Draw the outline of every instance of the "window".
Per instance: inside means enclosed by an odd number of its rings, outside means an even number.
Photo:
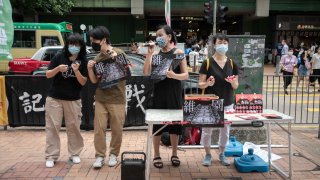
[[[58,37],[56,36],[43,36],[42,35],[41,40],[42,47],[51,46],[57,46],[61,45],[61,44]]]
[[[61,51],[61,49],[47,49],[44,54],[42,59],[44,60],[42,61],[50,61],[57,53]]]
[[[14,33],[14,39],[12,47],[29,48],[35,48],[36,46],[35,35],[35,31],[29,31],[19,30],[15,30]]]

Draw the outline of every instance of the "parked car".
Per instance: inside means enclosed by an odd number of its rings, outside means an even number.
[[[16,58],[9,62],[9,74],[34,74],[34,72],[38,71],[42,71],[46,69],[51,60],[57,52],[62,50],[63,46],[46,46],[48,47],[43,47],[38,50],[31,58]]]

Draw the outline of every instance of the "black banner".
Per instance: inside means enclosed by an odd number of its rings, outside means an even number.
[[[6,92],[8,100],[8,111],[9,125],[13,127],[22,126],[45,126],[45,101],[47,94],[52,82],[52,80],[42,76],[6,76]],[[145,124],[145,109],[152,104],[152,93],[153,87],[150,77],[138,76],[133,76],[127,80],[126,86],[127,108],[127,113],[125,122],[125,126],[140,126]],[[82,118],[81,129],[88,130],[93,129],[94,109],[94,96],[96,87],[97,86],[88,82],[83,88],[81,93],[83,118]]]

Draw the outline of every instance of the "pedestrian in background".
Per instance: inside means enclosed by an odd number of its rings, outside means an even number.
[[[317,79],[318,81],[319,87],[318,92],[320,92],[320,49],[318,46],[315,50],[316,53],[312,56],[311,65],[312,63],[312,74],[311,74],[313,77],[313,81],[314,83]]]
[[[183,105],[183,98],[182,94],[183,90],[182,83],[181,81],[189,79],[188,78],[187,62],[186,63],[185,57],[178,65],[175,69],[168,69],[166,74],[166,78],[154,84],[153,101],[153,109],[182,109]],[[172,59],[176,57],[175,53],[176,54],[181,54],[185,53],[182,50],[175,48],[177,42],[173,31],[168,25],[164,25],[157,28],[156,37],[157,35],[156,41],[159,47],[161,48],[160,51],[154,51],[154,46],[149,46],[148,51],[144,65],[143,71],[145,75],[150,75],[152,70],[162,64],[160,63],[166,59]],[[177,155],[178,138],[180,134],[181,136],[182,126],[180,125],[168,125],[154,136],[153,140],[154,150],[154,156],[153,163],[156,168],[163,168],[163,163],[160,154],[159,146],[162,132],[169,132],[172,149],[172,155],[170,159],[173,166],[180,166],[180,161]],[[164,125],[154,125],[153,132],[154,133],[160,129]]]
[[[238,88],[238,66],[230,59],[226,55],[228,48],[228,37],[223,34],[217,34],[213,39],[213,43],[215,50],[215,52],[213,56],[209,58],[209,67],[206,59],[202,64],[199,73],[200,73],[199,84],[199,88],[205,89],[205,94],[213,94],[217,95],[221,99],[223,99],[224,111],[234,111],[233,103],[234,99],[234,90]],[[225,157],[224,152],[229,140],[230,125],[225,124],[223,128],[220,128],[219,139],[219,161],[225,166],[229,166],[230,164],[229,160]],[[212,132],[213,128],[202,128],[201,144],[203,145],[206,153],[202,164],[205,166],[210,166],[212,162],[212,156],[210,151],[211,141]],[[233,77],[232,79],[228,79],[227,77]]]
[[[288,54],[288,50],[289,48],[287,44],[287,40],[282,40],[282,44],[283,46],[281,50],[281,56],[286,55]]]
[[[294,68],[297,64],[297,58],[294,54],[293,56],[293,48],[290,48],[287,55],[283,55],[281,58],[280,64],[281,70],[283,73],[284,88],[285,94],[289,95],[288,94],[287,88],[292,82]]]
[[[46,167],[53,167],[60,155],[60,141],[59,132],[63,117],[64,117],[66,128],[68,143],[68,150],[71,161],[76,164],[81,162],[79,156],[84,146],[83,139],[80,132],[80,127],[82,114],[81,109],[82,106],[80,97],[80,93],[87,80],[86,57],[86,47],[84,42],[82,36],[76,33],[77,34],[71,34],[67,39],[66,43],[63,48],[62,52],[58,53],[51,61],[46,74],[47,78],[53,78],[53,82],[46,98],[45,110],[46,128],[46,147],[45,151]]]
[[[308,74],[308,70],[310,67],[310,59],[309,61],[310,56],[309,56],[307,48],[303,48],[303,52],[301,52],[300,57],[300,64],[298,70],[298,75],[297,86],[297,90],[299,90],[300,81],[304,81],[303,82],[308,78],[309,72]],[[308,86],[306,86],[305,90],[309,89],[308,88]],[[302,85],[303,87],[303,84]]]
[[[106,130],[108,126],[108,122],[110,123],[111,131],[111,140],[110,145],[109,160],[108,165],[111,167],[115,166],[118,162],[117,157],[119,155],[122,142],[122,135],[125,118],[126,93],[125,89],[126,81],[124,80],[120,81],[116,84],[112,86],[107,88],[103,88],[99,85],[104,82],[100,75],[97,75],[93,69],[96,63],[99,62],[107,61],[111,59],[117,59],[117,56],[122,56],[126,57],[125,53],[120,49],[112,47],[110,43],[110,35],[109,31],[106,27],[102,26],[98,26],[89,32],[92,47],[96,52],[100,52],[93,60],[89,60],[87,68],[88,68],[88,74],[91,82],[94,84],[98,83],[98,86],[95,92],[95,101],[94,124],[94,145],[96,150],[95,155],[96,159],[93,165],[94,168],[100,168],[104,165],[104,161],[106,154]]]

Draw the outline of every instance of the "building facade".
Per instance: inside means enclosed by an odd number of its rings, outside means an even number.
[[[273,46],[279,41],[287,38],[290,44],[296,46],[301,40],[308,44],[314,41],[320,42],[320,2],[317,0],[236,0],[218,0],[218,3],[228,7],[226,22],[217,26],[217,32],[222,32],[233,35],[243,34],[260,35],[266,35],[266,45]],[[58,16],[47,14],[38,14],[36,21],[43,22],[58,22],[65,21],[72,22],[76,32],[81,32],[80,25],[84,23],[87,27],[86,31],[98,25],[102,25],[106,26],[110,29],[113,43],[127,43],[133,41],[144,41],[148,35],[154,33],[158,24],[165,24],[164,11],[164,0],[76,0],[76,7],[73,8],[71,13],[64,16]],[[207,23],[204,19],[204,3],[209,0],[171,0],[171,21],[172,27],[177,33],[179,42],[183,42],[187,36],[195,35],[199,38],[206,38],[212,31],[212,25]]]

